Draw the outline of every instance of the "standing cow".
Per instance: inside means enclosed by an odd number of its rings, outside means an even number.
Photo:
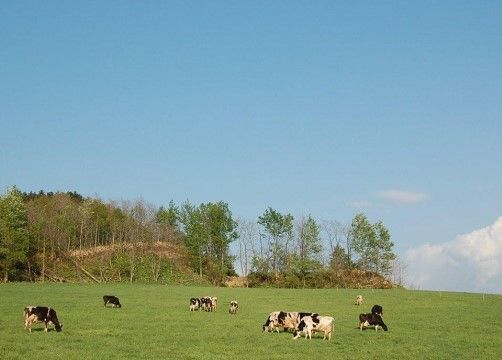
[[[189,308],[191,312],[194,311],[199,310],[201,306],[201,299],[197,298],[191,298],[190,301]]]
[[[363,303],[363,299],[362,295],[357,295],[355,303],[355,305],[362,305]]]
[[[297,327],[300,322],[301,318],[305,316],[318,314],[311,312],[295,312],[273,311],[268,317],[265,323],[262,327],[263,332],[274,332],[275,329],[279,333],[279,328],[283,328],[284,331],[293,330]]]
[[[63,325],[59,321],[57,317],[56,311],[52,308],[43,306],[26,306],[24,310],[25,330],[29,330],[30,334],[32,331],[32,323],[44,323],[45,327],[45,332],[48,332],[48,324],[50,323],[54,324],[56,332],[61,332]]]
[[[305,338],[312,339],[312,332],[323,332],[324,334],[323,340],[327,340],[330,341],[334,326],[334,318],[329,316],[319,316],[316,314],[308,316],[302,317],[300,322],[295,330],[293,335],[293,339],[297,339],[303,333],[305,334]]]
[[[235,315],[237,314],[238,306],[238,302],[236,300],[232,300],[230,303],[229,313],[233,315]]]

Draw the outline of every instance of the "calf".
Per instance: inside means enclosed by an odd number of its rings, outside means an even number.
[[[297,327],[301,319],[305,316],[314,315],[319,315],[312,312],[293,312],[275,311],[270,314],[265,323],[262,327],[262,330],[267,332],[277,330],[279,333],[279,328],[283,328],[284,331],[293,330]]]
[[[371,310],[372,315],[373,314],[380,315],[382,318],[383,316],[383,310],[382,306],[378,305],[374,305]]]
[[[200,309],[201,305],[201,299],[197,298],[191,298],[189,307],[190,311],[195,311]]]
[[[355,303],[355,305],[362,305],[363,303],[363,299],[362,295],[357,295]]]
[[[116,296],[110,295],[107,295],[103,296],[104,305],[106,308],[107,304],[111,304],[113,306],[111,307],[116,307],[121,308],[121,305],[119,300]]]
[[[312,332],[323,332],[324,334],[323,340],[327,339],[329,341],[331,340],[331,336],[333,331],[334,323],[334,318],[329,316],[318,316],[316,313],[315,315],[307,316],[301,318],[300,322],[295,330],[293,335],[293,339],[297,339],[304,332],[306,338],[312,339]]]
[[[238,306],[238,302],[234,300],[233,299],[230,303],[229,313],[233,315],[235,315],[237,314]]]
[[[383,321],[381,316],[379,314],[370,313],[366,314],[360,314],[359,317],[359,326],[361,333],[363,329],[370,326],[374,326],[376,331],[377,331],[379,326],[383,328],[384,332],[388,330],[388,328]]]
[[[30,334],[32,331],[32,323],[44,323],[45,327],[45,332],[48,332],[48,324],[53,323],[57,332],[63,331],[62,330],[63,325],[59,323],[56,312],[54,309],[48,307],[40,306],[26,306],[24,310],[25,330],[29,330]]]

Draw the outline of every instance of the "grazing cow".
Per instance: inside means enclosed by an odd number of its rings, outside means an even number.
[[[201,306],[203,310],[207,311],[211,311],[213,310],[212,299],[211,297],[207,296],[200,298],[201,304]]]
[[[307,316],[301,318],[300,322],[295,330],[293,334],[293,339],[297,339],[303,333],[305,334],[305,338],[312,339],[312,332],[323,332],[324,334],[323,340],[331,340],[331,336],[333,331],[334,325],[334,318],[329,316],[318,316],[316,313],[315,315]]]
[[[277,330],[275,331],[279,332],[279,328],[283,328],[284,331],[293,330],[297,327],[299,323],[301,318],[312,315],[313,316],[318,314],[311,312],[293,312],[275,311],[270,314],[265,323],[262,327],[262,330],[267,332]]]
[[[355,303],[355,305],[362,305],[363,303],[363,299],[362,295],[357,295]]]
[[[370,313],[366,314],[360,314],[359,317],[359,326],[361,333],[363,329],[370,326],[374,326],[376,331],[377,331],[379,326],[383,328],[384,331],[388,331],[388,328],[383,321],[381,316],[379,314]]]
[[[24,308],[25,331],[27,328],[31,334],[32,330],[32,323],[45,323],[45,332],[48,332],[48,324],[50,323],[54,324],[56,332],[62,331],[63,325],[59,323],[56,312],[54,309],[48,307],[40,306],[28,306]]]
[[[119,300],[116,296],[110,295],[107,295],[103,296],[104,305],[106,308],[107,304],[111,304],[113,306],[111,307],[116,307],[121,308],[121,305]]]
[[[200,309],[201,305],[201,299],[197,298],[191,298],[189,307],[190,311],[195,311]]]
[[[217,307],[217,299],[218,301],[217,297],[213,297],[209,298],[211,299],[211,311],[215,311]]]
[[[238,302],[234,300],[233,299],[230,303],[229,313],[233,315],[235,315],[237,314],[238,306]]]
[[[383,310],[382,306],[378,305],[374,305],[371,310],[372,315],[373,314],[380,315],[382,318],[383,316]]]

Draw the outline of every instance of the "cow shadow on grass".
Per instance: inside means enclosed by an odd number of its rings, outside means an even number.
[[[42,326],[42,328],[32,328],[31,331],[33,333],[45,332],[45,330]],[[53,328],[48,328],[48,333],[50,332],[54,332],[57,331]],[[25,331],[29,334],[30,332],[27,330]]]

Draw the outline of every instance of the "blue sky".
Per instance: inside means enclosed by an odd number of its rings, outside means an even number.
[[[410,283],[421,288],[502,292],[502,284],[493,279],[502,275],[502,235],[497,219],[502,216],[502,140],[502,2],[409,2],[259,1],[248,2],[132,1],[1,1],[0,12],[0,190],[16,184],[21,190],[74,190],[82,194],[112,200],[142,198],[157,205],[188,200],[194,203],[222,200],[228,202],[235,217],[254,219],[270,206],[282,212],[348,222],[362,210],[373,221],[381,220],[390,228],[399,255],[409,261]],[[468,266],[474,254],[454,255],[459,271],[442,281],[441,272],[426,274],[419,260],[428,254],[424,246],[437,246],[450,255],[470,233],[479,235],[479,244],[489,243],[487,256]],[[495,267],[486,278],[482,264],[488,262]],[[480,276],[464,282],[466,272]]]

